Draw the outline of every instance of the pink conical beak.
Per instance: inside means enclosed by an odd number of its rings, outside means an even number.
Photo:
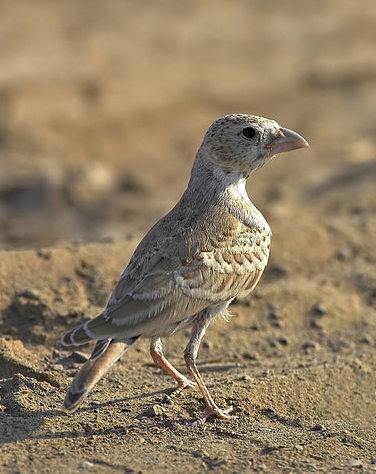
[[[306,140],[302,136],[295,132],[286,128],[281,127],[277,137],[270,143],[270,148],[273,154],[290,151],[296,149],[302,148],[310,146]]]

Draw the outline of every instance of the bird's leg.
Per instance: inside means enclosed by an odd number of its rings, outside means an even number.
[[[200,374],[196,364],[197,356],[201,340],[209,324],[213,317],[210,313],[205,313],[202,317],[197,320],[193,328],[192,335],[184,353],[185,362],[187,367],[192,374],[206,402],[206,409],[204,415],[197,422],[205,422],[209,417],[213,417],[228,420],[235,417],[230,416],[229,414],[232,410],[232,406],[224,410],[219,408],[214,401]]]
[[[168,373],[174,377],[178,384],[177,388],[173,390],[172,394],[176,395],[186,388],[196,387],[196,383],[193,382],[187,378],[176,369],[173,366],[165,357],[163,353],[163,348],[162,343],[160,337],[151,340],[150,347],[150,352],[151,356],[156,364]]]

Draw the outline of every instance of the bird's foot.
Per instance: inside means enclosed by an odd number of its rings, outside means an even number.
[[[228,414],[233,410],[233,407],[231,406],[226,409],[221,409],[215,405],[213,406],[207,406],[205,410],[204,415],[193,423],[194,426],[205,423],[210,417],[217,418],[224,420],[230,420],[238,418],[237,416],[233,416]]]
[[[197,384],[194,382],[185,377],[178,380],[178,386],[171,392],[170,396],[175,396],[182,392],[184,390],[189,388],[193,388],[197,387]]]

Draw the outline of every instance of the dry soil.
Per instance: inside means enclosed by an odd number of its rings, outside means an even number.
[[[376,472],[375,389],[376,355],[376,10],[374,0],[264,1],[98,1],[0,1],[0,245],[0,473],[105,473],[220,472],[323,473]],[[69,416],[60,410],[65,391],[91,348],[72,354],[58,343],[65,330],[99,313],[142,234],[176,202],[186,185],[195,152],[208,125],[219,116],[234,112],[247,112],[270,117],[306,136],[312,148],[282,155],[249,179],[249,196],[266,216],[273,230],[272,261],[252,297],[232,304],[230,321],[217,321],[209,328],[199,354],[199,366],[219,406],[233,405],[235,418],[228,422],[213,419],[200,426],[191,425],[205,407],[199,392],[190,389],[174,400],[168,396],[174,382],[151,363],[147,341],[141,341],[100,381],[79,411]],[[173,363],[184,372],[183,352],[189,333],[182,332],[166,342],[166,352]]]

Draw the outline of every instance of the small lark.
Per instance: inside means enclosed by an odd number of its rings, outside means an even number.
[[[156,363],[174,377],[178,385],[175,392],[197,385],[206,401],[206,411],[200,420],[204,421],[210,417],[229,419],[232,407],[221,410],[215,403],[195,364],[201,340],[210,322],[217,316],[226,316],[228,307],[235,297],[245,297],[255,288],[267,264],[271,242],[271,230],[263,216],[250,200],[245,189],[246,180],[251,173],[261,167],[276,154],[309,146],[306,140],[296,133],[279,125],[275,121],[251,115],[236,114],[225,116],[214,122],[207,132],[194,162],[188,187],[175,207],[150,230],[139,244],[117,284],[103,313],[97,317],[71,330],[62,337],[62,344],[66,346],[80,345],[97,339],[91,358],[86,362],[68,389],[63,405],[64,411],[71,412],[77,409],[94,385],[135,341],[142,337],[150,338],[150,353]],[[161,339],[192,325],[192,335],[184,353],[185,363],[195,382],[191,381],[173,367],[163,354]]]

